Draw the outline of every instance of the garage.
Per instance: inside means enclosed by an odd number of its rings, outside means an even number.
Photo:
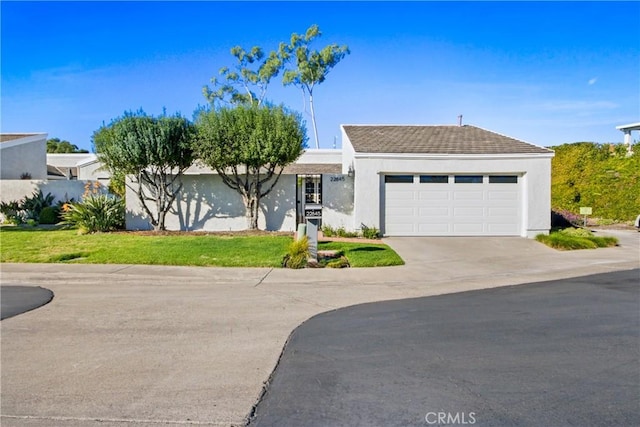
[[[539,234],[548,234],[550,227],[550,194],[552,150],[475,126],[458,124],[454,125],[343,125],[343,173],[348,173],[354,182],[353,228],[378,227],[384,236],[516,236],[534,238]]]
[[[390,236],[517,236],[521,235],[522,213],[522,199],[520,187],[520,179],[519,175],[459,174],[403,174],[403,175],[384,175],[384,234]]]

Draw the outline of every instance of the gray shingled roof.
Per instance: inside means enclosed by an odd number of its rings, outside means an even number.
[[[510,154],[553,153],[550,150],[509,137],[473,126],[441,125],[437,126],[419,125],[344,125],[343,127],[356,152],[363,153],[390,153],[397,154],[401,153],[418,154]]]

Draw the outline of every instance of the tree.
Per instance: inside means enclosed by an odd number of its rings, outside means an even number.
[[[47,153],[88,153],[88,150],[82,149],[66,140],[62,140],[62,141],[58,138],[52,138],[47,140]]]
[[[140,111],[135,113],[126,113],[121,117],[114,119],[109,125],[103,126],[94,133],[93,138],[95,150],[100,161],[115,175],[126,175],[131,177],[132,186],[128,181],[126,185],[136,193],[144,211],[150,219],[154,230],[165,230],[165,218],[182,187],[181,177],[184,171],[194,162],[191,145],[195,132],[195,126],[181,115],[153,117]],[[155,204],[155,211],[151,210],[151,204]]]
[[[222,83],[215,77],[210,80],[216,89],[212,89],[208,86],[203,86],[203,94],[213,107],[218,102],[236,105],[243,104],[252,104],[261,105],[266,95],[267,88],[272,78],[276,76],[282,68],[282,60],[274,50],[266,58],[262,49],[255,45],[249,52],[239,46],[231,48],[231,54],[238,60],[234,68],[222,67],[218,73],[224,78]]]
[[[194,144],[194,152],[201,162],[215,170],[227,186],[241,194],[245,204],[249,230],[258,229],[258,218],[261,199],[270,193],[277,183],[285,166],[295,161],[301,154],[306,145],[306,131],[299,115],[288,112],[283,106],[257,105],[240,105],[233,108],[224,107],[201,112],[196,122],[198,136]]]
[[[280,45],[280,56],[288,63],[294,67],[284,71],[283,82],[284,86],[292,84],[302,90],[304,96],[309,98],[309,105],[313,128],[316,148],[319,148],[319,143],[313,99],[313,93],[315,86],[324,82],[330,70],[350,52],[346,45],[340,46],[333,44],[327,46],[320,50],[310,50],[311,43],[317,38],[321,36],[321,31],[317,25],[311,25],[304,35],[292,34],[289,45]]]

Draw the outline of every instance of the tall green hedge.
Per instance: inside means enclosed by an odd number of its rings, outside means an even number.
[[[619,221],[630,221],[640,214],[640,144],[632,144],[632,154],[628,155],[626,146],[622,144],[601,144],[585,142],[549,147],[555,151],[555,156],[552,161],[552,209],[557,210],[566,210],[578,214],[581,206],[593,207],[593,217]]]

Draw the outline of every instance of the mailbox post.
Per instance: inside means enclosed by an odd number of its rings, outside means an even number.
[[[319,223],[322,216],[322,206],[319,204],[306,204],[304,211],[305,217],[307,221],[307,225],[306,234],[308,238],[309,246],[309,251],[311,259],[317,260],[318,234]]]

